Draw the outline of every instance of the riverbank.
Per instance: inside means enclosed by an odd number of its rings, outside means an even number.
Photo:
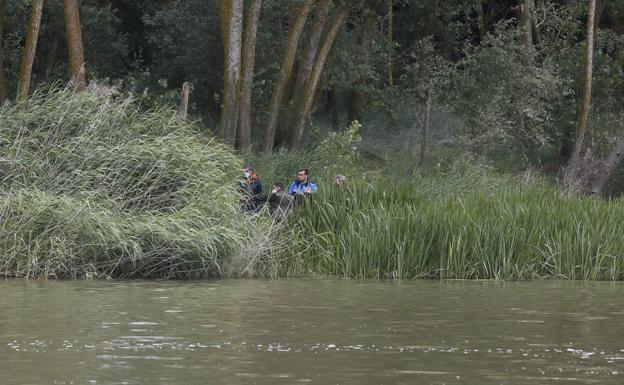
[[[362,166],[357,149],[357,127],[331,136],[311,150],[295,152],[279,151],[272,155],[238,154],[200,133],[196,125],[182,122],[173,108],[143,110],[138,101],[110,92],[84,92],[77,96],[63,90],[35,94],[26,105],[5,105],[0,111],[1,178],[0,193],[0,276],[28,278],[181,278],[339,276],[359,278],[566,279],[624,280],[624,209],[621,200],[582,198],[562,192],[539,177],[503,177],[488,170],[464,164],[432,170],[395,173],[387,169]],[[244,159],[257,167],[267,190],[271,181],[287,182],[298,167],[309,166],[322,191],[295,209],[287,221],[275,224],[265,212],[253,217],[240,211],[237,181]],[[337,188],[330,182],[336,172],[348,175],[347,187]]]

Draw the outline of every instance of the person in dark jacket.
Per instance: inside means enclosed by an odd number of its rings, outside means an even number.
[[[294,197],[286,192],[283,184],[279,183],[275,183],[272,187],[272,191],[268,201],[270,205],[270,212],[271,216],[278,220],[283,219],[289,212],[293,205]]]
[[[241,200],[241,204],[246,211],[254,212],[263,206],[267,197],[262,192],[262,183],[257,173],[252,170],[251,166],[248,166],[243,169],[243,178],[241,181],[241,189],[244,195]]]

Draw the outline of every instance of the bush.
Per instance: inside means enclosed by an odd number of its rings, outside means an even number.
[[[23,277],[151,277],[184,278],[228,275],[228,265],[238,254],[254,230],[251,219],[240,211],[236,180],[241,162],[231,151],[211,139],[202,143],[194,127],[180,122],[174,110],[167,108],[142,111],[138,102],[101,88],[75,95],[67,91],[38,92],[27,104],[5,105],[0,112],[1,189],[0,194],[0,275]]]

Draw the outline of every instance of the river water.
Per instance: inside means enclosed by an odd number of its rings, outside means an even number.
[[[425,281],[394,282],[310,279],[273,281],[235,280],[192,282],[151,281],[0,281],[0,383],[5,385],[46,384],[480,384],[624,384],[624,283],[559,282]]]

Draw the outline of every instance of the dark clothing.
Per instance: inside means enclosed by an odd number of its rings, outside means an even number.
[[[262,185],[260,180],[255,181],[251,183],[246,179],[241,180],[241,189],[243,193],[243,197],[241,199],[241,204],[243,208],[247,211],[255,211],[259,209],[263,206],[267,199],[266,195],[262,195]]]
[[[272,194],[269,199],[270,209],[270,215],[279,220],[283,219],[289,212],[293,205],[294,197],[283,191],[279,191],[279,192]]]

